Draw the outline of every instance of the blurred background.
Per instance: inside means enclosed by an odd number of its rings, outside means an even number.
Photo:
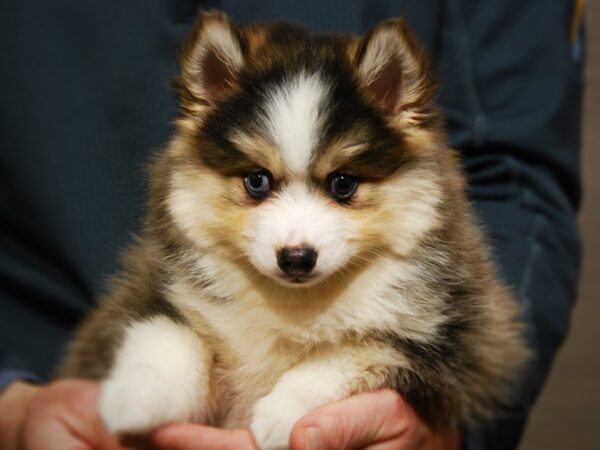
[[[584,200],[579,219],[583,240],[584,261],[578,303],[575,308],[569,336],[557,358],[551,375],[532,415],[520,449],[525,450],[600,450],[600,172],[600,78],[600,1],[588,1],[586,19],[588,40],[586,86],[584,106],[583,154],[582,165],[584,180]]]

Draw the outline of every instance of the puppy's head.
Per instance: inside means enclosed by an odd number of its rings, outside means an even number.
[[[364,269],[377,258],[405,258],[437,223],[437,209],[440,199],[437,155],[444,147],[444,139],[432,98],[434,94],[425,58],[402,20],[391,20],[378,25],[362,38],[314,34],[296,25],[280,24],[240,28],[218,13],[202,13],[181,57],[181,74],[176,84],[182,105],[178,131],[170,147],[170,170],[165,204],[174,225],[200,252],[215,255],[243,270],[290,287],[314,285],[352,271]]]

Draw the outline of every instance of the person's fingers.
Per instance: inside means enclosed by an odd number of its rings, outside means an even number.
[[[409,431],[414,421],[414,412],[395,391],[387,389],[371,392],[358,394],[338,402],[326,405],[310,413],[298,421],[292,432],[291,439],[291,450],[317,449],[322,450],[336,450],[350,448],[362,448],[372,443],[391,441]],[[395,449],[402,449],[396,445]]]
[[[152,443],[160,449],[171,450],[257,450],[257,447],[250,431],[246,430],[225,430],[201,425],[183,424],[166,425],[158,430],[151,436]]]
[[[109,434],[101,422],[96,412],[98,389],[97,384],[87,381],[67,380],[58,382],[42,390],[29,406],[30,413],[26,419],[20,434],[21,447],[25,449],[48,449],[89,450],[93,449],[110,450],[118,450],[122,448],[115,437]]]
[[[23,429],[28,411],[28,406],[31,401],[37,394],[40,388],[25,382],[16,381],[4,389],[0,394],[0,448],[5,449],[16,449],[21,443]]]
[[[117,439],[107,434],[102,436],[92,435],[85,436],[79,433],[77,429],[73,429],[61,418],[58,417],[53,419],[42,421],[37,425],[28,428],[24,432],[21,442],[21,449],[26,450],[126,450],[119,445]]]
[[[64,424],[56,420],[40,422],[39,426],[31,427],[23,431],[23,435],[21,441],[21,448],[25,450],[34,450],[38,449],[53,450],[92,450],[93,447],[80,438],[73,435],[72,430],[68,429]]]
[[[102,450],[116,450],[124,448],[119,442],[117,438],[108,432],[97,413],[97,405],[99,393],[99,386],[94,382],[76,380],[78,381],[70,381],[68,386],[72,393],[70,396],[64,395],[69,400],[64,403],[64,412],[57,413],[57,417],[73,434],[89,444],[91,448],[98,448]]]

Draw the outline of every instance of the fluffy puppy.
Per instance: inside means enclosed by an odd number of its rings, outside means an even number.
[[[312,33],[299,26],[284,23],[238,27],[220,13],[201,14],[183,51],[177,87],[181,108],[172,141],[153,163],[147,219],[140,237],[126,252],[123,270],[114,278],[110,292],[81,328],[58,374],[101,380],[99,411],[108,428],[117,433],[143,433],[170,421],[195,421],[225,427],[250,427],[261,449],[286,448],[293,424],[311,409],[362,391],[393,386],[433,426],[461,426],[485,420],[504,401],[527,356],[515,301],[496,275],[465,194],[465,182],[457,154],[448,148],[426,58],[401,18],[381,23],[361,38]]]

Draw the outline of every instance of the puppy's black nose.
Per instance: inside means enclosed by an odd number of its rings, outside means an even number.
[[[297,277],[306,275],[312,271],[316,265],[317,253],[314,248],[306,246],[283,247],[278,253],[277,256],[278,265],[284,273]]]

